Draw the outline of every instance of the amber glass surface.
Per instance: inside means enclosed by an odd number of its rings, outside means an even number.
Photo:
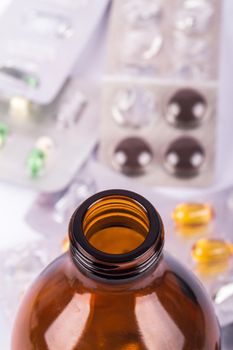
[[[25,297],[18,314],[13,333],[12,350],[182,350],[220,350],[219,339],[219,328],[211,303],[197,279],[188,271],[166,253],[160,255],[146,271],[141,271],[135,278],[114,280],[110,278],[96,278],[90,270],[86,271],[73,260],[72,250],[55,260],[37,279]],[[128,202],[123,211],[119,207],[118,197],[113,197],[114,205],[110,210],[106,202],[99,203],[89,208],[83,219],[83,233],[91,246],[102,249],[116,257],[116,254],[123,254],[144,244],[152,229],[144,208],[138,204]],[[116,236],[120,237],[121,244],[117,242]],[[103,204],[102,209],[97,207]],[[95,239],[96,234],[100,239]],[[146,258],[149,254],[143,254]]]

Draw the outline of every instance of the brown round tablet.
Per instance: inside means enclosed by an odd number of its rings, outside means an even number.
[[[205,152],[203,148],[199,142],[195,139],[190,137],[182,137],[172,142],[167,149],[165,155],[165,166],[168,171],[178,177],[186,178],[196,176],[200,171],[200,169],[203,164],[205,160]]]
[[[144,174],[147,170],[148,167],[151,162],[153,157],[153,153],[150,147],[147,142],[140,138],[136,137],[130,137],[121,141],[116,147],[113,154],[113,165],[119,170],[123,173],[130,176],[138,176]]]
[[[206,114],[207,108],[207,103],[205,97],[201,93],[196,90],[192,89],[183,89],[178,91],[173,95],[168,104],[166,114],[166,120],[171,124],[177,127],[186,128],[192,128],[198,126],[202,121]]]

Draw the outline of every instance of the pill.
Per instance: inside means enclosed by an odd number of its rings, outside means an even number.
[[[4,123],[0,123],[0,148],[4,145],[9,132],[8,128]]]
[[[32,105],[31,102],[23,97],[22,97],[14,96],[16,97],[12,97],[9,102],[9,112],[11,116],[16,117],[21,119],[25,119],[29,117],[31,114]]]
[[[208,204],[196,203],[183,203],[176,206],[172,213],[172,217],[174,222],[177,226],[191,226],[189,227],[197,226],[201,226],[209,224],[213,219],[214,217],[214,212],[213,208],[209,205]]]
[[[27,166],[29,170],[31,177],[35,177],[34,178],[40,175],[44,168],[45,164],[45,154],[42,150],[35,148],[34,148],[29,155],[27,161]]]
[[[166,120],[171,124],[178,127],[185,128],[192,128],[199,125],[206,113],[207,107],[207,103],[203,95],[199,92],[195,90],[191,89],[183,89],[177,91],[171,98],[168,104],[166,115]]]
[[[128,137],[130,138],[123,139],[116,147],[114,151],[113,158],[113,164],[116,169],[129,176],[138,176],[142,175],[147,172],[147,169],[150,165],[153,159],[153,152],[150,146],[147,142],[140,138],[136,137]]]
[[[205,151],[203,147],[200,142],[196,139],[192,137],[184,136],[186,137],[181,137],[176,139],[171,142],[166,151],[164,157],[164,165],[167,171],[171,174],[177,177],[182,178],[190,178],[198,175],[205,161]]]
[[[233,253],[233,245],[230,243],[223,240],[211,239],[200,239],[193,245],[192,250],[192,257],[196,264],[196,270],[199,274],[206,275],[215,275],[221,273],[229,268],[230,259]]]
[[[54,147],[54,145],[53,141],[50,137],[44,136],[43,136],[39,138],[38,139],[36,142],[36,148],[40,150],[44,153],[46,157],[50,154]]]
[[[207,239],[201,239],[196,242],[192,248],[192,256],[195,261],[199,263],[213,263],[224,262],[229,260],[233,253],[233,245],[230,243],[223,240]]]

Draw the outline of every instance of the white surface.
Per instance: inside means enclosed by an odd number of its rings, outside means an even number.
[[[37,234],[30,229],[24,222],[24,217],[31,205],[37,194],[27,189],[9,185],[4,183],[0,183],[0,197],[1,219],[0,242],[0,249],[8,248],[19,243],[23,241],[28,241],[32,239],[36,238]]]
[[[9,4],[10,4],[12,0],[1,0],[0,5],[0,15],[2,15],[6,9]]]

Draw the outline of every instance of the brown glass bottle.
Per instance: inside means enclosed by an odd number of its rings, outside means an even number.
[[[69,228],[70,252],[63,255],[56,260],[42,272],[26,295],[19,311],[14,328],[12,346],[13,350],[179,350],[220,350],[220,337],[218,324],[211,303],[200,284],[194,276],[166,253],[162,252],[164,240],[163,226],[160,217],[152,205],[144,198],[132,192],[121,190],[111,190],[99,193],[86,200],[76,211],[71,219]]]

